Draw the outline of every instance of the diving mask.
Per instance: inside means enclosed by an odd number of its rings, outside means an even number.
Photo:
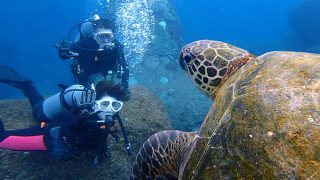
[[[115,38],[113,33],[112,30],[108,29],[103,29],[105,30],[100,30],[96,33],[94,33],[94,39],[100,47],[100,48],[104,49],[105,47],[112,48],[114,47],[114,43],[113,43]]]
[[[114,98],[110,96],[106,96],[102,98],[101,99],[96,101],[94,107],[96,111],[102,111],[106,113],[107,114],[112,115],[121,110],[122,106],[123,106],[123,102],[119,101]]]

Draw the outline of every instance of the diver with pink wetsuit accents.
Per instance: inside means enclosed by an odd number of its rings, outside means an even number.
[[[107,138],[110,135],[118,140],[117,134],[112,129],[116,121],[118,121],[125,139],[126,147],[129,156],[131,152],[131,146],[128,140],[125,129],[119,114],[123,104],[120,100],[125,93],[121,90],[120,86],[115,86],[107,82],[101,81],[94,87],[87,87],[80,85],[75,85],[68,87],[64,87],[64,90],[57,94],[46,99],[38,92],[31,80],[20,75],[16,72],[8,67],[0,65],[0,82],[10,85],[22,90],[24,94],[29,100],[33,110],[33,116],[38,125],[24,129],[6,131],[0,119],[0,148],[5,149],[23,151],[48,151],[55,159],[69,159],[76,156],[80,156],[84,152],[88,150],[95,150],[96,154],[92,162],[97,163],[101,160],[110,157],[111,153],[107,143]]]

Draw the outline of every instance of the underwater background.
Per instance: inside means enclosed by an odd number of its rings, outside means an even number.
[[[8,65],[17,71],[33,80],[40,92],[47,96],[57,93],[59,89],[56,84],[63,83],[69,85],[73,84],[73,78],[70,72],[70,61],[59,60],[54,44],[66,36],[71,27],[96,13],[102,16],[111,16],[115,19],[119,32],[117,36],[125,46],[125,52],[131,66],[130,85],[141,85],[151,89],[162,101],[165,105],[175,129],[188,130],[196,130],[200,125],[208,111],[212,102],[194,87],[178,66],[178,58],[179,52],[183,45],[195,40],[206,39],[223,41],[243,48],[257,55],[276,50],[283,50],[302,51],[320,53],[320,0],[286,0],[282,1],[270,0],[240,0],[236,1],[228,0],[223,1],[207,0],[175,0],[171,1],[163,0],[70,0],[66,1],[62,0],[48,1],[30,0],[26,2],[15,0],[2,0],[0,4],[0,64]],[[17,98],[24,98],[23,94],[19,91],[0,83],[0,99]]]

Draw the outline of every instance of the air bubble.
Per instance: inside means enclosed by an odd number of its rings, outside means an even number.
[[[129,63],[132,67],[140,63],[143,59],[144,55],[148,50],[148,46],[153,42],[155,35],[154,36],[155,23],[155,19],[153,14],[153,10],[151,8],[154,2],[158,0],[152,0],[148,1],[142,0],[135,0],[133,1],[127,1],[121,4],[117,7],[116,18],[116,23],[118,27],[119,33],[122,38],[122,42],[125,46],[124,45],[124,50],[125,56]]]

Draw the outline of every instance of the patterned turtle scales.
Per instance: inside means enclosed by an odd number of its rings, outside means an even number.
[[[179,61],[181,66],[192,81],[200,90],[214,100],[214,104],[209,111],[198,132],[164,131],[151,136],[144,144],[138,153],[131,177],[133,179],[228,179],[232,178],[269,179],[320,179],[320,55],[316,54],[295,52],[270,52],[257,57],[244,50],[223,42],[203,40],[186,45],[182,50]]]

